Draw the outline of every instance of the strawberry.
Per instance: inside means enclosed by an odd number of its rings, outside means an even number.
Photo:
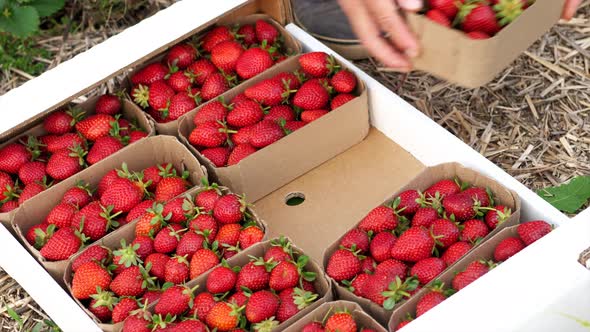
[[[215,306],[216,302],[214,297],[211,293],[203,292],[196,295],[193,300],[192,306],[189,310],[188,315],[193,317],[197,317],[200,321],[205,321],[208,314],[211,309]]]
[[[85,140],[79,135],[75,133],[67,133],[60,136],[55,137],[46,144],[47,151],[51,153],[55,153],[63,149],[73,148],[76,146],[85,146],[86,144]]]
[[[215,239],[219,244],[222,247],[227,251],[231,248],[236,247],[238,243],[241,228],[241,224],[237,224],[225,224],[221,225],[215,238]]]
[[[371,255],[377,262],[381,262],[391,258],[391,249],[395,243],[397,239],[394,235],[390,232],[385,231],[377,234],[375,236],[371,241],[370,246],[370,251]]]
[[[326,332],[357,332],[357,326],[355,320],[351,314],[347,312],[337,312],[328,318],[326,322],[325,327]]]
[[[228,133],[230,132],[222,123],[216,122],[208,122],[201,124],[192,131],[189,136],[188,139],[191,144],[195,146],[210,147],[208,148],[218,147],[225,143],[228,139]]]
[[[465,1],[463,0],[458,1],[454,0],[428,0],[428,6],[433,10],[441,11],[445,16],[448,20],[453,20],[457,14],[459,10],[459,6]]]
[[[271,272],[269,283],[270,288],[275,291],[279,292],[285,289],[290,288],[296,287],[299,281],[299,275],[298,266],[293,263],[289,261],[283,261],[273,268]]]
[[[156,188],[158,183],[160,182],[162,178],[168,176],[174,172],[172,164],[160,164],[162,165],[152,166],[147,168],[143,170],[143,180],[147,182],[151,180],[151,184],[148,187],[149,190],[152,191]]]
[[[79,208],[82,208],[88,204],[92,199],[91,193],[83,183],[80,183],[78,186],[68,189],[62,198],[62,202],[65,203],[70,204]]]
[[[231,291],[234,287],[236,283],[237,279],[237,273],[230,268],[225,266],[220,266],[215,268],[210,272],[206,282],[206,287],[207,291],[213,294],[218,294],[225,293]]]
[[[114,212],[121,212],[125,213],[128,212],[141,202],[143,198],[143,192],[139,187],[130,180],[126,179],[120,179],[111,184],[111,185],[100,198],[100,201],[103,206],[112,206]]]
[[[246,207],[246,203],[238,196],[234,194],[230,194],[220,197],[216,202],[213,211],[213,216],[219,223],[224,224],[239,223],[243,219]]]
[[[166,55],[165,60],[168,65],[177,67],[183,69],[187,67],[194,62],[197,56],[197,52],[193,46],[187,43],[175,44]]]
[[[401,329],[410,323],[411,323],[412,320],[411,319],[409,320],[404,320],[399,323],[393,331],[397,331]]]
[[[0,171],[0,201],[8,200],[14,196],[14,191],[16,190],[14,181],[12,179],[8,174]],[[32,176],[28,174],[32,172],[24,172],[27,174],[24,177],[28,179],[37,177],[37,175]],[[43,173],[45,173],[44,168],[45,170],[44,164],[41,163],[43,167]],[[24,166],[18,171],[21,173]],[[36,182],[35,180],[30,182]],[[41,176],[41,181],[43,178]],[[24,165],[28,165],[28,163]],[[31,167],[34,168],[36,167]]]
[[[20,206],[19,205],[18,201],[14,200],[11,200],[1,204],[0,209],[0,213],[7,213],[16,209]]]
[[[113,116],[121,111],[121,101],[119,97],[115,95],[110,94],[106,94],[99,97],[95,105],[95,113],[100,114],[104,114]]]
[[[441,259],[445,262],[448,267],[457,261],[473,248],[472,244],[462,241],[460,241],[455,243],[445,250],[445,251],[441,257]]]
[[[520,238],[524,243],[527,246],[533,243],[539,239],[543,237],[552,231],[551,225],[546,222],[541,220],[532,221],[521,224],[517,228],[517,232]]]
[[[306,123],[309,123],[316,120],[325,115],[329,113],[325,110],[306,110],[302,112],[300,116],[302,121]]]
[[[247,50],[239,57],[236,63],[236,72],[240,78],[244,79],[248,79],[253,77],[263,72],[274,65],[274,62],[271,55],[268,51],[258,47],[254,47]]]
[[[196,61],[189,66],[186,71],[188,75],[193,81],[196,85],[202,86],[208,77],[212,74],[218,72],[218,70],[213,63],[209,60],[203,58]]]
[[[188,310],[191,303],[193,299],[191,290],[185,286],[173,286],[165,290],[164,290],[154,308],[154,313],[160,315],[177,315],[179,316]]]
[[[183,92],[188,92],[192,85],[191,77],[192,75],[191,73],[187,73],[183,71],[176,71],[168,76],[166,80],[167,85],[171,87],[176,93]]]
[[[463,193],[469,196],[474,200],[479,202],[479,206],[485,207],[489,207],[490,205],[490,197],[486,189],[478,187],[471,187],[473,188],[466,189]]]
[[[452,281],[452,285],[455,290],[458,291],[464,288],[488,272],[489,272],[490,268],[494,266],[493,264],[489,265],[487,262],[479,261],[475,261],[470,263],[467,268],[463,271],[456,274]]]
[[[304,73],[312,77],[327,77],[340,67],[335,61],[333,57],[323,52],[312,52],[301,55],[298,60],[302,70]]]
[[[360,292],[368,299],[377,304],[388,308],[388,310],[392,309],[397,303],[405,298],[409,295],[408,291],[414,290],[418,285],[418,280],[410,278],[406,281],[402,282],[401,278],[392,275],[380,273],[375,274],[370,276],[368,280],[364,284]]]
[[[301,332],[324,332],[325,330],[322,324],[323,323],[316,322],[312,322],[310,323],[309,323],[303,327]]]
[[[188,186],[188,182],[184,179],[180,177],[166,177],[161,180],[158,184],[155,191],[155,200],[158,202],[164,202],[168,201],[177,196],[185,192]]]
[[[485,216],[484,219],[488,227],[492,230],[496,228],[501,224],[507,220],[511,215],[511,209],[505,206],[499,205],[488,211]]]
[[[437,197],[437,192],[439,197],[443,197],[448,196],[459,193],[461,190],[460,186],[454,181],[449,179],[439,181],[424,191],[425,197]]]
[[[194,219],[189,222],[189,229],[196,231],[199,234],[203,234],[207,238],[209,242],[213,242],[215,238],[218,231],[218,227],[217,222],[210,214],[198,214]]]
[[[131,312],[139,308],[137,301],[133,298],[125,297],[126,298],[121,298],[114,308],[112,314],[112,320],[115,324],[123,321],[129,316]]]
[[[255,148],[263,148],[279,140],[285,136],[284,132],[280,125],[273,121],[264,120],[254,125],[250,134],[250,144]]]
[[[460,25],[462,30],[468,33],[474,31],[480,31],[492,36],[496,34],[501,28],[496,18],[496,14],[492,8],[485,3],[481,2],[469,2],[461,6],[457,15],[456,20]]]
[[[367,233],[357,228],[350,231],[344,235],[340,241],[340,247],[353,250],[352,251],[360,250],[363,254],[364,253],[369,251],[369,245],[370,241]]]
[[[26,186],[25,186],[19,196],[17,204],[14,203],[17,201],[12,200],[5,202],[2,206],[3,212],[7,212],[10,211],[9,207],[15,208],[21,205],[26,201],[44,191],[47,187],[46,185],[39,183],[32,183]]]
[[[217,44],[211,51],[211,61],[216,67],[220,69],[226,73],[231,73],[235,71],[238,60],[244,51],[244,50],[240,44],[234,41],[225,41]]]
[[[180,240],[180,235],[183,231],[181,226],[177,224],[171,224],[166,227],[162,228],[157,234],[154,239],[154,250],[157,252],[167,254],[174,252],[176,249]]]
[[[526,247],[526,246],[521,239],[514,237],[509,237],[500,242],[496,247],[494,251],[494,259],[498,262],[502,262],[508,259],[519,252]]]
[[[113,306],[116,302],[116,298],[112,292],[106,291],[101,291],[96,294],[91,295],[91,300],[88,306],[88,310],[100,321],[104,323],[108,323],[112,320],[112,316]]]
[[[165,269],[165,276],[164,280],[171,283],[175,284],[179,284],[183,283],[188,280],[190,271],[189,270],[189,263],[185,257],[179,256],[174,256],[166,262]]]
[[[72,295],[77,299],[89,299],[91,295],[95,294],[97,291],[97,287],[104,289],[108,289],[109,285],[111,282],[111,277],[107,270],[99,264],[95,262],[88,262],[79,267],[74,275],[72,282]]]
[[[283,83],[284,86],[289,87],[289,90],[296,90],[300,88],[301,82],[304,78],[302,74],[297,71],[293,72],[282,72],[274,76],[273,79]]]
[[[71,228],[61,228],[54,233],[40,251],[41,256],[50,261],[56,261],[68,259],[72,255],[76,253],[80,248],[82,244],[82,241],[76,232]]]
[[[99,245],[89,247],[80,254],[72,263],[72,271],[76,272],[80,266],[86,263],[91,262],[96,262],[100,264],[107,265],[110,261],[112,255],[111,250],[107,248]]]
[[[394,244],[391,250],[391,256],[396,259],[409,262],[417,262],[423,259],[430,257],[432,253],[435,244],[434,241],[426,229],[419,227],[412,227],[400,235],[400,236]]]
[[[371,275],[372,274],[363,273],[358,275],[352,280],[352,281],[349,287],[348,286],[348,290],[352,292],[357,296],[361,297],[365,297],[362,291],[366,282],[370,279]]]
[[[443,206],[447,214],[453,216],[459,221],[463,221],[467,220],[472,219],[477,215],[477,201],[468,194],[463,192],[456,194],[450,195],[445,197],[443,201]]]
[[[73,149],[66,149],[58,151],[50,157],[46,165],[46,171],[48,175],[57,180],[63,180],[73,175],[82,170],[84,163],[83,156],[87,153],[79,146]]]
[[[105,114],[95,114],[89,116],[75,125],[76,130],[84,137],[90,141],[94,141],[103,136],[107,136],[111,128],[111,123],[116,122],[115,118],[109,115]]]
[[[353,278],[361,272],[361,263],[358,257],[353,253],[348,250],[340,249],[332,254],[329,259],[326,268],[326,273],[332,278],[338,282],[345,280],[349,280]]]
[[[418,302],[416,306],[416,317],[420,316],[437,305],[443,302],[447,297],[440,291],[432,291],[425,294]]]
[[[397,227],[398,223],[398,219],[394,212],[391,208],[384,206],[379,206],[370,211],[361,221],[358,226],[358,228],[367,233],[371,231],[374,233],[379,233],[385,231],[392,231]]]
[[[396,209],[400,215],[409,216],[414,215],[421,207],[422,195],[416,190],[406,190],[398,195],[394,202]]]
[[[164,111],[163,109],[164,117],[169,118],[175,120],[179,118],[183,115],[189,112],[197,107],[197,103],[194,98],[190,96],[187,92],[181,92],[171,97],[169,105]]]
[[[146,303],[147,300],[148,305],[157,301],[161,295],[162,291],[160,290],[147,290],[143,295],[140,300],[140,303]]]
[[[261,242],[264,237],[264,231],[257,226],[249,226],[241,230],[238,241],[241,249],[246,249],[252,246],[257,243]]]
[[[98,184],[97,193],[99,197],[103,195],[106,190],[117,180],[119,179],[118,173],[116,169],[113,169],[106,173],[100,180]]]
[[[491,37],[487,34],[483,32],[477,31],[474,31],[466,33],[467,36],[472,39],[487,39]]]
[[[318,295],[304,290],[300,288],[289,288],[280,292],[279,295],[280,304],[277,311],[276,316],[277,320],[282,323],[295,315],[299,312],[307,307],[317,299]]]
[[[11,143],[0,148],[0,171],[12,174],[17,174],[20,168],[31,159],[31,154],[26,147],[20,144],[16,143]]]
[[[291,254],[291,244],[286,238],[282,237],[271,241],[271,247],[266,251],[264,255],[263,260],[267,262],[271,260],[276,263],[279,263],[283,261],[292,260]]]
[[[44,177],[46,176],[45,167],[45,163],[38,161],[31,161],[22,165],[18,172],[18,176],[22,183],[26,185],[31,183],[38,182],[42,182]],[[12,180],[8,181],[4,180],[0,188],[4,189],[8,188],[5,186],[8,185],[12,188],[15,184],[11,184]],[[8,177],[9,180],[10,178],[7,173],[2,173],[4,178]],[[3,196],[0,194],[0,198]]]
[[[334,97],[330,103],[330,110],[334,110],[338,108],[352,100],[356,98],[357,97],[351,94],[339,94]]]
[[[257,42],[256,37],[256,35],[255,26],[251,24],[247,24],[242,26],[238,29],[237,34],[242,42],[245,46],[249,46],[256,43]]]
[[[203,123],[212,122],[224,121],[228,113],[228,107],[222,101],[216,100],[205,104],[200,108],[193,119],[193,122],[197,127]]]
[[[113,252],[113,264],[114,269],[113,271],[115,275],[118,275],[128,268],[132,266],[137,266],[140,264],[141,260],[137,252],[139,249],[140,244],[132,244],[134,243],[127,244],[123,238],[120,244],[120,248],[114,251]]]
[[[305,122],[299,121],[287,121],[287,122],[284,127],[285,131],[287,134],[287,135],[292,133],[297,130],[305,126],[306,124]]]
[[[139,297],[144,293],[147,286],[152,280],[146,277],[146,271],[142,268],[138,266],[131,266],[124,270],[114,278],[110,286],[110,288],[116,295],[121,296],[134,296]]]
[[[95,164],[100,161],[120,150],[124,147],[122,143],[117,139],[111,136],[104,136],[97,139],[95,143],[90,149],[88,153],[86,158],[87,162],[91,165]]]
[[[245,313],[246,317],[250,323],[258,323],[269,318],[274,316],[278,310],[279,304],[279,300],[277,296],[271,292],[267,290],[263,290],[255,292],[251,295],[248,301],[245,309]]]
[[[153,206],[154,202],[153,200],[144,200],[133,208],[128,213],[125,217],[126,221],[126,223],[129,223],[141,217],[146,211],[147,210]]]
[[[227,116],[227,124],[233,127],[240,128],[250,126],[255,124],[262,120],[264,113],[260,105],[254,101],[250,100],[245,100],[241,102],[234,106],[233,110],[231,110]]]
[[[134,101],[144,108],[149,107],[153,108],[154,110],[159,111],[166,109],[171,99],[175,94],[175,92],[165,81],[161,80],[153,83],[148,87],[141,85],[136,89],[134,89],[133,93]],[[164,119],[168,119],[165,112],[161,115]]]
[[[463,228],[461,231],[461,241],[474,242],[479,239],[481,239],[485,237],[489,234],[489,230],[485,222],[481,220],[477,219],[468,220],[463,223]]]
[[[215,46],[221,42],[226,41],[231,41],[235,39],[234,35],[233,35],[228,27],[224,26],[217,26],[205,34],[202,40],[202,45],[203,49],[207,52],[211,52],[214,46]]]
[[[451,20],[447,17],[445,13],[439,10],[435,9],[430,9],[432,10],[427,11],[425,15],[428,18],[432,21],[445,27],[449,27],[450,28],[452,24]]]
[[[193,279],[199,276],[215,266],[219,263],[219,258],[216,253],[212,250],[203,248],[196,251],[191,259],[190,264],[190,279]]]
[[[263,43],[265,40],[269,44],[275,43],[280,36],[279,32],[272,24],[260,19],[255,22],[255,27],[256,37],[259,43]]]
[[[529,5],[529,0],[495,0],[491,2],[494,4],[493,8],[496,13],[496,17],[499,18],[499,24],[502,28],[517,19]]]
[[[139,219],[136,224],[135,231],[135,235],[138,236],[144,235],[148,236],[152,236],[159,231],[162,227],[166,219],[162,214],[163,210],[163,205],[155,203],[153,207],[147,210]]]
[[[293,91],[287,86],[287,84],[278,79],[271,78],[262,81],[247,88],[244,92],[245,96],[265,106],[276,106],[287,100]]]
[[[422,227],[429,228],[435,220],[439,219],[438,213],[436,209],[429,207],[422,207],[417,210],[412,219],[412,227]]]
[[[188,319],[181,321],[174,325],[173,331],[199,331],[203,332],[207,331],[207,329],[204,323],[203,324],[200,320],[194,319]]]
[[[166,277],[165,272],[166,274],[166,268],[168,261],[172,259],[172,258],[164,254],[160,253],[152,253],[145,258],[145,266],[151,265],[151,268],[149,270],[149,274],[154,277],[156,277],[159,281],[163,282]]]
[[[329,98],[329,94],[325,87],[316,80],[311,80],[304,83],[295,94],[293,101],[293,105],[302,109],[307,110],[322,109],[328,104]]]
[[[163,80],[169,71],[167,67],[161,63],[156,62],[151,64],[150,64],[145,67],[136,73],[131,77],[131,81],[133,85],[143,84],[144,85],[149,85],[157,81]]]
[[[374,270],[374,274],[386,275],[391,278],[399,277],[403,279],[406,276],[408,267],[403,263],[397,260],[393,259],[388,259],[378,264]]]
[[[61,110],[49,114],[43,121],[43,127],[47,133],[57,135],[62,135],[71,131],[79,117],[83,114],[76,112],[77,117],[76,119],[72,116],[73,112]]]
[[[191,214],[192,204],[189,200],[182,197],[177,197],[167,202],[164,206],[163,215],[170,216],[169,223],[179,224],[183,223],[187,221],[187,215]]]
[[[447,266],[443,260],[439,258],[434,257],[430,257],[419,261],[412,267],[410,271],[410,275],[417,277],[422,285],[426,285],[444,271]]]
[[[207,325],[212,329],[217,329],[217,331],[229,331],[237,327],[239,321],[241,316],[240,309],[234,305],[223,302],[217,302],[207,315],[206,320]]]
[[[124,322],[121,332],[150,332],[153,330],[149,327],[151,323],[151,314],[145,310],[144,314],[138,314],[129,316]]]
[[[256,152],[258,150],[249,144],[247,143],[245,144],[240,144],[235,147],[231,152],[228,158],[227,162],[227,166],[229,166],[237,164],[243,159]]]
[[[459,240],[460,235],[460,231],[456,224],[451,221],[447,219],[438,219],[433,222],[430,228],[430,232],[435,239],[436,244],[442,248],[447,248]]]
[[[376,265],[376,263],[374,259],[371,257],[369,256],[364,258],[361,262],[361,270],[366,273],[373,273],[375,269]]]
[[[270,272],[274,266],[275,263],[262,260],[263,259],[256,259],[244,265],[238,274],[238,278],[236,282],[236,290],[240,290],[244,287],[254,292],[265,289],[269,287],[270,276]]]
[[[272,107],[271,107],[269,111],[265,114],[264,119],[266,120],[270,120],[274,121],[278,123],[283,120],[286,121],[291,121],[295,120],[295,114],[293,110],[290,106],[286,105],[277,105]]]
[[[53,208],[48,214],[45,221],[49,224],[54,224],[58,228],[70,227],[71,222],[72,218],[77,211],[77,209],[72,205],[65,203],[60,203]]]
[[[330,80],[330,84],[334,89],[338,93],[350,93],[354,91],[357,85],[357,80],[355,75],[351,72],[347,70],[341,70],[336,73]]]

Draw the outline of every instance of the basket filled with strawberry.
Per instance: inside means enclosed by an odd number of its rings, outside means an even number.
[[[132,299],[136,305],[134,309],[145,303],[152,304],[172,285],[182,285],[197,278],[211,269],[221,264],[232,264],[241,253],[265,239],[266,227],[247,203],[240,197],[217,185],[204,180],[199,186],[190,190],[187,194],[176,197],[164,203],[154,202],[137,207],[134,221],[130,224],[83,251],[72,259],[65,272],[65,282],[77,302],[99,323],[110,330],[114,324],[120,323],[127,317],[118,315],[118,306],[124,305]],[[94,278],[98,275],[105,279]]]
[[[378,319],[382,324],[386,324],[393,310],[446,270],[451,267],[465,255],[505,227],[518,223],[520,205],[517,196],[494,181],[457,164],[444,164],[426,169],[399,192],[383,204],[370,211],[359,223],[328,248],[324,256],[324,265],[327,275],[335,281],[338,298],[359,302],[365,310]]]
[[[205,102],[213,99],[243,82],[261,73],[290,56],[298,54],[302,51],[299,43],[279,24],[267,15],[257,14],[231,20],[231,22],[220,22],[206,31],[199,31],[189,40],[176,44],[163,54],[132,72],[129,76],[132,99],[154,119],[157,131],[162,134],[177,135],[178,118]]]
[[[154,134],[153,126],[136,106],[122,95],[105,94],[101,96],[92,98],[82,104],[56,110],[45,116],[42,123],[9,140],[0,147],[0,187],[4,189],[0,194],[0,220],[7,223],[14,211],[26,201],[54,185],[95,164],[141,139]]]
[[[211,174],[237,192],[244,192],[252,199],[257,200],[362,140],[369,130],[366,92],[364,85],[354,74],[328,54],[321,52],[313,52],[291,58],[243,85],[224,94],[219,98],[203,105],[181,118],[179,126],[179,136],[208,168]],[[331,135],[325,135],[326,130],[330,131]]]
[[[460,259],[457,263],[434,279],[407,301],[394,311],[389,324],[390,331],[397,331],[447,299],[447,298],[460,291],[512,257],[528,246],[540,239],[552,231],[552,225],[542,220],[524,222],[518,225],[505,228],[468,254]]]

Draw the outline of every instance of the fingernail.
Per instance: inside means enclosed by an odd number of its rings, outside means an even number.
[[[413,49],[407,49],[405,52],[406,55],[411,58],[415,58],[419,56],[419,51],[417,49]]]
[[[400,1],[400,6],[405,9],[408,10],[413,11],[417,11],[421,9],[423,5],[423,1],[421,0],[403,0],[405,1]]]

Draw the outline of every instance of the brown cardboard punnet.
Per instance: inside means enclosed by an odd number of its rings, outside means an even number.
[[[126,243],[131,243],[135,238],[135,226],[138,220],[135,220],[130,223],[111,233],[89,246],[90,247],[100,245],[110,249],[112,251],[119,249],[121,246],[121,240],[125,240]],[[80,256],[86,249],[72,256],[66,263],[65,269],[63,275],[63,280],[60,280],[67,289],[70,295],[72,293],[71,284],[73,276],[72,269],[72,264],[78,256]],[[119,331],[122,327],[123,323],[113,324],[109,324],[101,323],[79,300],[71,297],[97,324],[104,331]],[[253,208],[247,206],[247,211],[259,227],[264,231],[265,235],[263,241],[267,241],[268,235],[267,226],[265,222],[259,218],[257,214]],[[226,260],[231,265],[239,265],[240,257],[249,255],[257,245],[251,247]],[[194,196],[204,189],[200,186],[196,186],[178,197],[190,197],[194,202]],[[229,189],[222,186],[218,186],[222,193],[226,194],[230,193]]]
[[[513,237],[518,237],[517,230],[518,226],[511,226],[503,229],[473,250],[464,256],[450,268],[446,270],[436,278],[444,283],[445,288],[452,287],[452,281],[456,274],[465,270],[470,263],[479,260],[494,260],[494,251],[497,245],[506,238]],[[394,331],[398,324],[405,319],[407,312],[415,317],[416,306],[419,301],[425,294],[429,292],[428,288],[423,288],[413,296],[394,310],[388,325],[390,331]]]
[[[155,134],[155,130],[152,123],[148,119],[145,112],[143,112],[137,105],[126,99],[122,99],[122,113],[124,118],[129,120],[136,119],[138,125],[151,136]],[[0,147],[1,148],[8,144],[15,142],[21,138],[29,135],[33,135],[37,136],[47,134],[47,133],[44,129],[42,124],[39,124],[21,133],[16,133],[9,139],[3,143]],[[99,97],[97,96],[75,106],[84,110],[88,114],[94,114],[96,103]],[[18,209],[19,208],[7,213],[0,213],[0,220],[11,232],[10,221]]]
[[[513,212],[511,216],[483,239],[482,243],[489,239],[503,228],[517,224],[520,217],[520,201],[517,195],[494,180],[482,175],[475,171],[464,167],[457,163],[447,163],[427,168],[398,191],[392,194],[383,204],[389,203],[403,191],[410,189],[425,190],[438,181],[445,179],[458,178],[461,182],[466,182],[474,186],[488,188],[492,191],[496,203],[509,207]],[[337,298],[345,300],[357,302],[368,312],[378,320],[381,324],[387,324],[392,312],[366,299],[357,296],[332,280]],[[329,259],[333,252],[337,250],[341,239],[346,233],[345,231],[338,240],[334,241],[326,250],[323,259],[323,266],[326,267]],[[447,270],[452,269],[455,265],[451,265]]]
[[[168,136],[156,136],[139,141],[124,150],[110,156],[99,163],[65,180],[27,201],[22,206],[15,214],[11,222],[13,228],[20,240],[31,253],[59,283],[62,279],[67,260],[59,261],[47,261],[40,255],[39,251],[29,244],[24,236],[31,227],[43,221],[52,208],[58,204],[66,191],[75,186],[78,181],[82,180],[95,187],[103,176],[112,169],[118,169],[125,161],[130,171],[138,171],[148,167],[163,163],[172,163],[177,170],[189,172],[188,181],[193,184],[199,184],[202,178],[207,176],[206,172],[194,157],[176,138]]]
[[[386,332],[387,330],[382,326],[372,317],[364,311],[357,303],[339,300],[341,301],[328,302],[321,305],[316,309],[303,317],[293,324],[281,331],[288,332],[297,332],[302,331],[306,324],[313,322],[322,322],[327,317],[329,313],[334,313],[341,310],[345,310],[350,313],[351,313],[357,325],[357,330],[370,329],[380,332]]]
[[[179,137],[209,170],[210,174],[229,187],[235,192],[244,193],[250,200],[255,201],[263,197],[287,183],[346,150],[364,139],[369,129],[368,101],[367,92],[363,82],[358,79],[359,83],[355,92],[358,97],[278,141],[260,150],[244,159],[235,165],[219,168],[214,166],[208,159],[204,157],[188,142],[188,138],[194,127],[193,119],[202,106],[181,117],[179,128]],[[300,68],[297,56],[287,60],[257,76],[241,86],[221,95],[225,101],[229,102],[248,87],[282,72],[294,71]]]
[[[272,24],[280,33],[283,38],[284,49],[288,55],[297,55],[301,53],[301,45],[296,39],[285,30],[285,28],[271,17],[265,14],[253,14],[246,16],[238,16],[230,15],[222,17],[216,24],[232,26],[236,24],[242,25],[247,24],[253,24],[260,19],[264,20]],[[157,123],[152,117],[146,113],[146,116],[150,118],[154,123],[156,129],[159,134],[172,135],[177,135],[178,131],[179,119],[165,123]],[[143,68],[143,66],[156,61],[161,61],[165,54],[161,54],[155,58],[150,59],[144,64],[138,67],[129,73],[127,87],[131,87],[130,79],[134,74]],[[205,29],[210,26],[205,26],[195,32],[199,36],[205,33]],[[243,80],[236,86],[238,87],[250,80]]]

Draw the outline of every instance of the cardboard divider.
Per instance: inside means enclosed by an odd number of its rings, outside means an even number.
[[[94,246],[101,245],[113,251],[121,247],[121,240],[125,240],[126,243],[131,243],[135,238],[135,226],[138,220],[134,220],[128,224],[98,240],[89,247]],[[63,276],[63,280],[60,280],[70,294],[72,293],[71,284],[73,276],[72,265],[76,258],[82,254],[84,249],[67,260]],[[97,324],[104,331],[119,331],[122,327],[123,323],[113,324],[106,324],[101,322],[77,299],[73,297],[72,298]],[[265,222],[261,219],[252,207],[247,207],[247,211],[259,227],[264,231],[265,235],[263,241],[268,240],[268,227]],[[226,260],[231,265],[239,265],[239,259],[243,256],[247,256],[252,248],[257,247],[255,245]],[[199,184],[185,193],[176,197],[185,197],[188,195],[194,202],[194,196],[204,189]],[[231,192],[227,187],[219,186],[218,188],[222,193],[227,194]],[[153,307],[155,302],[149,306]]]
[[[208,169],[211,175],[230,188],[235,192],[244,193],[249,199],[256,201],[328,160],[333,158],[364,139],[367,135],[369,129],[368,100],[366,88],[360,79],[355,92],[358,97],[274,143],[245,158],[235,165],[224,167],[215,167],[211,161],[201,155],[199,151],[189,143],[188,138],[191,132],[195,127],[193,119],[203,105],[180,118],[179,137]],[[270,78],[281,72],[291,72],[300,68],[297,56],[287,60],[257,76],[246,83],[221,95],[227,103],[251,86]]]
[[[214,25],[226,25],[231,27],[236,24],[240,25],[253,24],[260,19],[264,20],[272,24],[280,33],[283,38],[283,49],[287,54],[294,55],[301,54],[302,50],[300,43],[288,32],[287,32],[283,26],[268,15],[264,14],[253,14],[245,16],[237,16],[233,15],[223,15]],[[146,113],[146,116],[150,118],[154,124],[156,131],[160,134],[170,135],[174,136],[178,134],[179,119],[165,123],[157,123],[150,115]],[[130,78],[147,64],[162,60],[167,52],[163,52],[154,58],[147,60],[129,73],[127,77],[126,88],[131,91],[131,84]],[[211,26],[205,26],[196,30],[195,35],[190,38],[201,38]],[[230,90],[239,88],[241,85],[245,84],[254,78],[241,81],[238,85]],[[279,64],[275,64],[270,70]],[[194,44],[190,41],[187,42]]]
[[[389,196],[382,204],[387,204],[393,201],[401,192],[411,189],[416,189],[422,192],[440,180],[457,178],[462,182],[466,182],[473,186],[488,188],[492,191],[496,203],[506,206],[513,211],[511,215],[508,219],[493,230],[483,239],[481,243],[485,243],[489,239],[499,232],[505,227],[518,224],[520,217],[520,200],[517,194],[507,189],[494,180],[475,171],[464,167],[457,163],[448,163],[426,168],[404,186]],[[345,300],[357,302],[368,312],[381,323],[386,325],[393,311],[384,309],[383,307],[365,298],[357,296],[345,288],[339,285],[336,281],[332,280],[337,298]],[[329,259],[334,252],[339,249],[339,244],[342,238],[352,227],[342,233],[340,237],[327,248],[323,255],[323,266],[326,267]],[[457,263],[448,267],[445,271],[452,270]]]
[[[189,172],[188,180],[192,185],[199,184],[202,178],[207,176],[207,172],[187,149],[174,137],[166,136],[157,136],[141,140],[119,152],[114,154],[95,165],[63,181],[24,203],[11,220],[11,224],[19,239],[29,251],[58,282],[62,281],[64,270],[67,264],[67,260],[57,261],[49,261],[44,259],[37,250],[26,241],[25,235],[31,227],[42,222],[53,207],[59,204],[65,192],[69,189],[76,186],[77,182],[81,180],[95,187],[106,173],[113,169],[119,169],[125,161],[130,171],[136,171],[162,163],[172,163],[177,170]]]
[[[140,109],[137,105],[127,99],[123,99],[121,103],[123,118],[130,120],[136,119],[138,125],[149,134],[147,135],[152,137],[155,133],[154,127],[151,121],[147,119],[147,114]],[[45,117],[39,119],[38,124],[23,132],[18,133],[14,133],[4,142],[0,146],[1,148],[20,139],[29,135],[41,136],[47,134],[41,122]],[[84,110],[89,115],[94,114],[96,102],[98,101],[99,96],[95,96],[80,104],[75,106]],[[10,221],[20,207],[7,213],[0,213],[0,222],[4,224],[11,232]],[[125,146],[122,150],[126,149],[129,146]]]
[[[496,246],[505,239],[511,237],[518,237],[517,230],[518,226],[511,226],[503,229],[464,256],[448,269],[436,278],[444,283],[445,288],[452,288],[452,281],[456,274],[465,270],[469,264],[475,261],[482,260],[493,260]],[[425,287],[395,309],[387,325],[390,331],[394,331],[398,324],[403,321],[409,312],[415,318],[416,306],[419,301],[429,290]]]
[[[345,310],[350,313],[351,313],[357,325],[357,330],[370,329],[379,332],[386,332],[387,330],[382,326],[372,317],[364,311],[357,303],[339,300],[341,301],[328,302],[321,305],[316,309],[303,317],[293,324],[281,331],[288,332],[301,332],[306,325],[312,322],[322,322],[327,317],[335,312]]]

